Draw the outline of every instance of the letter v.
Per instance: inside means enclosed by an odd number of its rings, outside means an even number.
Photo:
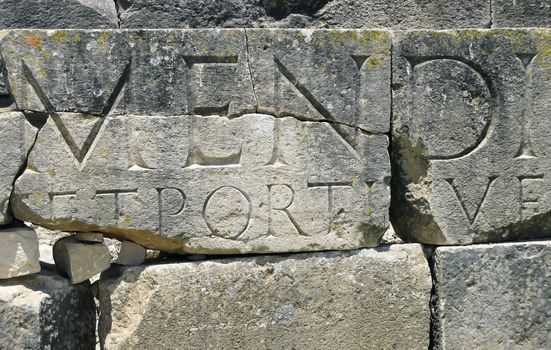
[[[454,192],[458,200],[465,215],[469,221],[471,225],[475,222],[478,216],[487,195],[492,184],[497,177],[488,177],[488,181],[483,193],[475,207],[474,213],[472,210],[468,210],[468,207],[466,204],[466,199],[462,197],[459,192],[454,180],[455,179],[444,179],[450,185]],[[468,203],[475,204],[476,200],[472,199]],[[468,206],[472,209],[472,205]]]
[[[131,60],[130,59],[101,112],[101,114],[93,125],[82,145],[79,146],[65,124],[61,116],[55,109],[55,108],[24,61],[22,61],[22,68],[24,76],[27,81],[31,86],[57,127],[76,159],[81,164],[89,152],[94,141],[105,121],[105,117],[110,113],[120,98],[123,87],[127,83],[130,73]]]

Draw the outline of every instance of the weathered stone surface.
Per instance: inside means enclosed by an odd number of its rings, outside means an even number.
[[[374,1],[352,0],[231,0],[210,1],[182,0],[176,2],[162,0],[117,0],[121,14],[121,28],[186,28],[221,27],[335,27],[358,28],[362,27],[407,29],[408,28],[445,28],[488,27],[490,22],[490,2],[486,0],[464,1],[456,1],[378,0]]]
[[[411,244],[348,252],[318,253],[280,257],[271,256],[226,260],[154,265],[109,270],[100,278],[99,289],[101,317],[99,326],[100,342],[109,350],[134,348],[147,349],[170,349],[175,344],[184,344],[188,348],[235,349],[361,349],[366,347],[380,349],[426,349],[429,342],[429,302],[431,282],[428,266],[420,246]]]
[[[0,349],[95,349],[95,307],[89,284],[70,285],[68,281],[55,273],[43,270],[39,275],[25,277],[14,280],[0,281]]]
[[[488,0],[458,1],[432,0],[428,1],[410,0],[378,0],[374,1],[354,0],[338,0],[329,2],[316,15],[317,20],[325,26],[355,28],[363,27],[376,28],[410,29],[417,28],[432,28],[436,29],[457,28],[490,27],[490,4]]]
[[[391,207],[394,228],[404,239],[439,244],[459,244],[551,236],[551,166],[550,117],[551,81],[551,30],[501,30],[483,31],[467,30],[439,32],[412,32],[399,34],[394,45],[393,74],[393,139],[395,194]]]
[[[36,273],[40,271],[39,256],[39,245],[36,233],[31,229],[23,227],[8,228],[0,229],[0,279],[6,279]]]
[[[17,28],[118,28],[118,19],[114,1],[108,0],[2,0],[0,8],[0,17],[2,20],[0,23],[0,29]]]
[[[117,264],[131,266],[136,266],[141,264],[145,261],[146,255],[146,249],[138,244],[128,241],[123,241],[121,245],[117,260],[115,261]]]
[[[53,256],[57,270],[63,275],[68,277],[74,285],[87,280],[95,275],[104,271],[110,267],[110,263],[111,257],[109,253],[109,249],[105,245],[98,243],[85,243],[77,240],[73,236],[59,239],[53,247]]]
[[[101,231],[151,248],[177,252],[238,253],[254,252],[347,249],[376,245],[388,226],[389,182],[388,131],[390,110],[389,85],[389,36],[382,31],[355,31],[202,30],[188,31],[108,32],[19,32],[3,42],[17,103],[42,110],[45,104],[51,116],[41,130],[24,174],[17,180],[13,208],[18,218],[52,228],[68,231]],[[132,46],[130,55],[83,50],[104,35],[108,46]],[[48,83],[64,65],[73,64],[89,81],[79,78],[69,82]],[[58,53],[55,61],[27,59],[35,50],[28,40],[29,35],[40,38],[43,51]],[[91,80],[110,98],[92,100]],[[112,70],[125,56],[127,66]],[[67,41],[52,39],[61,34]],[[74,99],[64,97],[72,90]]]
[[[546,27],[551,26],[551,2],[544,0],[517,0],[513,1],[507,0],[491,0],[492,4],[492,23],[493,27]]]
[[[16,112],[10,112],[6,113],[0,113],[0,210],[0,224],[8,224],[11,220],[11,214],[9,211],[9,200],[13,184],[18,173],[24,167],[28,152],[34,141],[37,130],[28,123],[22,113]]]
[[[78,232],[74,234],[74,238],[79,241],[83,242],[98,243],[103,243],[103,235],[102,233],[94,232]]]
[[[547,349],[551,347],[551,280],[550,276],[551,256],[551,241],[534,241],[523,243],[510,243],[461,247],[440,247],[436,249],[434,261],[436,297],[434,302],[435,314],[435,349]]]

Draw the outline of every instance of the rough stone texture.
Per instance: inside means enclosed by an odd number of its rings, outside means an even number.
[[[551,262],[551,242],[547,241],[535,242],[478,245],[463,247],[438,247],[434,259],[435,283],[435,349],[551,349],[551,279],[549,273]]]
[[[39,256],[39,245],[37,236],[34,230],[23,227],[8,228],[0,229],[0,279],[6,279],[36,273],[40,271]]]
[[[40,261],[42,265],[46,264],[51,265],[55,264],[53,257],[53,246],[59,239],[75,235],[75,232],[67,232],[52,230],[36,225],[31,224],[30,226],[34,229],[37,234],[39,241],[40,257]],[[121,243],[119,240],[103,237],[103,244],[108,247],[111,258],[111,262],[117,259]]]
[[[482,31],[476,30],[402,33],[397,36],[394,47],[393,71],[393,174],[395,194],[392,199],[391,212],[394,227],[399,235],[409,241],[439,244],[459,244],[551,236],[551,230],[551,158],[549,111],[551,95],[551,30],[502,30]]]
[[[431,285],[429,269],[420,246],[412,244],[348,252],[317,253],[282,257],[270,256],[227,260],[155,265],[128,268],[112,269],[102,275],[99,286],[100,306],[100,342],[109,350],[134,348],[145,349],[170,349],[176,344],[184,344],[188,348],[229,349],[362,349],[366,347],[380,349],[427,349],[429,340],[429,300]]]
[[[183,0],[178,1],[156,0],[117,0],[119,6],[122,28],[189,28],[212,27],[304,27],[387,28],[403,29],[412,28],[445,28],[488,27],[490,22],[490,0],[458,1],[378,0],[374,1],[350,0],[232,0],[211,1]]]
[[[16,112],[10,112],[6,113],[0,113],[0,208],[0,225],[9,223],[11,220],[11,214],[9,211],[9,202],[12,186],[19,171],[22,170],[25,164],[28,152],[32,145],[35,139],[37,130],[28,123],[22,113]]]
[[[14,33],[4,41],[4,52],[16,101],[21,108],[48,112],[50,116],[40,132],[24,174],[17,180],[13,206],[17,218],[64,231],[101,231],[155,249],[177,252],[231,253],[305,251],[376,246],[388,226],[389,183],[390,167],[387,149],[390,107],[390,38],[382,31],[334,30],[330,31],[234,30],[173,30],[138,32],[111,32],[31,31]]]
[[[38,275],[0,282],[0,349],[77,349],[90,350],[95,349],[95,307],[89,284],[70,285],[68,281],[55,273],[47,271],[43,271]]]
[[[92,232],[78,232],[74,234],[74,238],[79,241],[83,242],[96,243],[103,243],[103,235],[102,233]]]
[[[2,20],[0,23],[0,29],[23,28],[118,28],[118,20],[114,0],[23,0],[2,0],[0,3],[0,17]]]
[[[123,241],[117,258],[116,263],[121,265],[134,266],[142,264],[145,260],[146,256],[146,249],[139,245],[129,241]]]
[[[547,0],[491,0],[492,4],[492,27],[547,27],[551,26],[551,3]]]
[[[53,248],[53,256],[57,270],[63,275],[68,277],[73,284],[80,283],[104,271],[110,267],[110,261],[111,259],[108,247],[100,243],[87,243],[81,242],[72,237],[66,237],[56,242]]]

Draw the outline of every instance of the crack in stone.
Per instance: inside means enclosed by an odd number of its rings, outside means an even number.
[[[257,97],[255,85],[253,77],[251,68],[250,55],[249,43],[248,38],[247,29],[244,29],[246,56],[247,68],[251,82],[253,94],[255,101],[255,111],[258,111],[258,107],[259,105]]]
[[[118,2],[117,0],[113,0],[114,3],[117,16],[117,24],[119,29],[121,29],[121,25],[122,23],[121,18],[121,14]]]
[[[44,123],[33,123],[29,121],[29,117],[31,120],[37,116],[30,116],[26,113],[22,112],[25,116],[26,121],[30,124],[37,129],[33,140],[27,152],[17,173],[14,177],[11,188],[10,195],[8,201],[8,211],[13,218],[19,220],[15,214],[11,207],[13,202],[14,194],[16,186],[15,185],[17,181],[24,173],[27,169],[29,157],[35,146],[37,142],[38,136],[48,117],[47,113],[37,113],[37,115],[42,115],[43,118],[45,114]]]

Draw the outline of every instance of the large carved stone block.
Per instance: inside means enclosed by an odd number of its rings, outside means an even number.
[[[434,298],[434,329],[435,349],[547,349],[551,347],[551,279],[548,274],[551,263],[551,241],[533,241],[531,242],[476,245],[465,247],[438,247],[434,256],[435,293]]]
[[[396,39],[393,63],[393,147],[396,195],[393,199],[391,212],[395,220],[393,224],[398,233],[411,240],[439,244],[458,244],[546,236],[551,235],[551,138],[550,106],[551,92],[551,32],[546,30],[503,30],[481,31],[467,30],[461,31],[401,33]]]
[[[378,31],[174,30],[169,31],[89,32],[16,32],[3,42],[15,99],[22,108],[47,112],[49,116],[38,136],[26,170],[16,183],[13,206],[16,217],[49,227],[70,231],[98,230],[136,242],[145,247],[175,251],[225,253],[346,249],[377,245],[388,224],[390,162],[387,150],[390,107],[390,40],[387,33]]]
[[[100,316],[99,327],[100,341],[104,349],[172,349],[176,343],[190,349],[209,347],[216,349],[426,349],[429,344],[429,303],[431,284],[429,268],[420,245],[405,244],[382,248],[368,249],[350,252],[329,252],[288,256],[262,256],[241,259],[153,265],[109,270],[103,274],[99,283]]]

